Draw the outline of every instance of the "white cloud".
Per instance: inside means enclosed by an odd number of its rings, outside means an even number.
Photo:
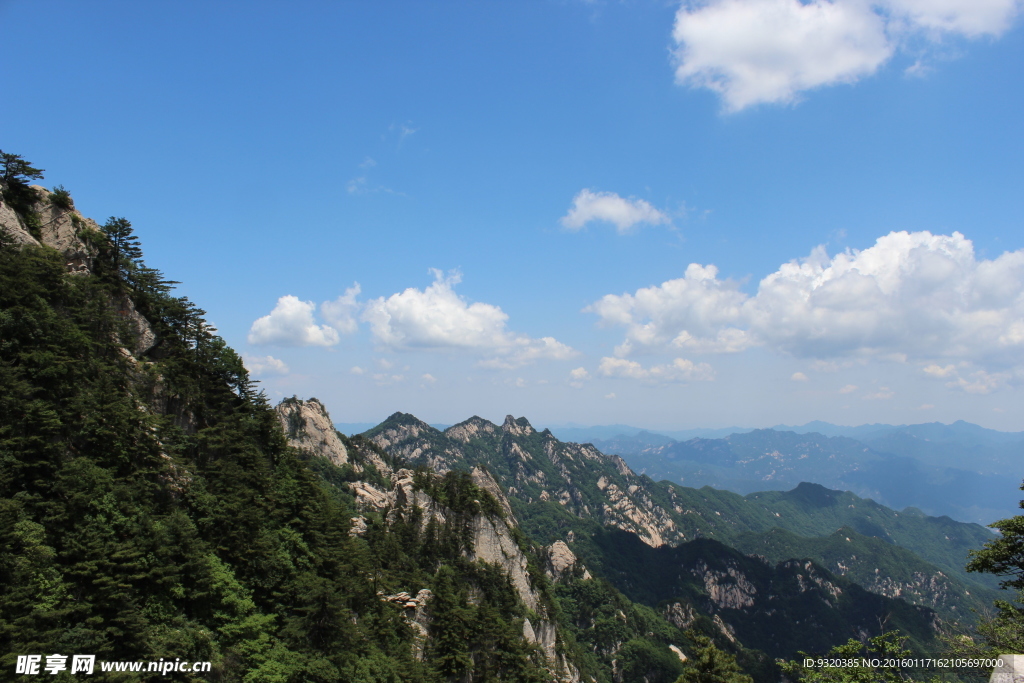
[[[691,264],[683,278],[622,295],[608,295],[586,309],[599,315],[603,323],[626,327],[626,340],[616,351],[623,357],[640,350],[670,352],[681,347],[707,352],[730,352],[758,344],[802,358],[879,358],[932,365],[942,360],[973,363],[989,371],[1020,364],[1024,347],[1024,250],[1005,253],[993,260],[976,259],[972,243],[961,235],[895,232],[878,239],[875,245],[862,251],[848,250],[830,258],[822,246],[813,250],[808,258],[789,262],[762,280],[754,297],[739,291],[737,282],[718,279],[715,267]]]
[[[793,381],[804,382],[808,381],[807,375],[801,372],[794,372],[790,379]]]
[[[567,214],[560,220],[563,226],[571,230],[579,230],[592,221],[600,221],[613,223],[620,234],[626,233],[640,222],[653,225],[670,223],[668,216],[655,208],[645,200],[636,198],[625,199],[612,192],[594,192],[588,189],[583,189],[574,197],[572,205]]]
[[[677,64],[675,75],[678,83],[708,88],[720,94],[728,110],[736,111],[761,102],[792,102],[801,91],[829,84],[854,81],[873,72],[891,56],[893,49],[888,40],[882,18],[863,2],[814,0],[805,4],[797,0],[714,0],[700,5],[684,4],[677,13],[673,36],[679,47],[675,53]]]
[[[801,92],[826,85],[854,82],[871,74],[891,58],[905,41],[917,35],[939,42],[945,34],[958,34],[969,38],[1004,33],[1022,9],[1020,0],[689,0],[677,12],[674,26],[676,82],[719,92],[728,111],[735,111],[760,103],[795,102]]]
[[[487,357],[481,364],[487,367],[512,368],[543,359],[566,360],[576,354],[573,349],[551,337],[536,339],[509,331],[506,327],[507,315],[497,306],[480,302],[470,303],[455,293],[454,286],[461,281],[461,275],[453,271],[446,276],[439,270],[431,270],[436,280],[423,291],[410,287],[403,292],[368,301],[361,318],[369,323],[376,343],[394,349],[439,349],[471,351]]]
[[[427,383],[432,383],[436,382],[436,378],[432,375],[428,373],[426,373],[421,376],[422,380]]]
[[[905,21],[910,27],[937,32],[957,33],[972,38],[988,35],[998,36],[1007,30],[1021,10],[1022,4],[1020,0],[882,0],[879,4],[892,13],[894,19]]]
[[[615,399],[617,395],[613,392],[607,394],[603,397],[606,399]]]
[[[687,359],[677,358],[670,364],[658,365],[644,368],[640,363],[620,358],[605,357],[600,360],[598,371],[604,376],[634,379],[658,383],[700,381],[713,381],[715,374],[711,366],[706,363],[696,364]]]
[[[350,373],[354,375],[363,375],[367,372],[365,369],[359,366],[354,366],[350,369]]]
[[[857,390],[859,386],[851,384],[848,384],[839,389],[839,394],[848,394],[853,392]]]
[[[321,313],[325,319],[334,329],[343,334],[352,334],[359,328],[356,316],[361,305],[357,302],[357,296],[362,291],[358,282],[351,287],[346,289],[344,293],[333,301],[323,302],[320,307]]]
[[[245,365],[249,372],[255,375],[261,375],[276,374],[283,375],[288,374],[289,368],[285,362],[272,356],[252,356],[248,354],[243,354],[242,358]]]
[[[864,396],[864,399],[869,400],[887,400],[893,398],[895,394],[889,387],[880,387],[879,391]]]
[[[583,366],[570,371],[570,386],[577,388],[583,388],[585,381],[590,379],[590,374]]]
[[[936,364],[932,364],[922,369],[924,372],[934,377],[943,378],[955,374],[955,366],[951,364],[943,367]]]
[[[950,388],[957,388],[972,394],[987,394],[1005,385],[1014,379],[1012,372],[987,372],[983,370],[971,370],[971,364],[963,363],[965,376],[953,365],[940,366],[933,364],[923,368],[924,372],[934,378],[949,380],[944,384]]]
[[[280,297],[271,313],[256,320],[252,325],[247,338],[249,344],[287,346],[331,346],[338,343],[339,339],[338,331],[328,325],[317,325],[314,319],[315,304],[311,302],[304,302],[291,294]]]
[[[692,264],[687,268],[684,278],[668,281],[659,286],[640,289],[633,294],[608,295],[583,310],[598,314],[604,324],[627,326],[626,341],[615,350],[618,356],[626,356],[635,349],[673,347],[686,349],[696,353],[740,351],[755,343],[747,332],[734,326],[741,321],[747,296],[739,290],[738,283],[717,279],[717,267]]]

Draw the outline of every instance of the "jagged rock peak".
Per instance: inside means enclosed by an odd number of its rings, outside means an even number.
[[[349,461],[347,449],[337,433],[326,409],[320,401],[315,398],[303,400],[292,397],[281,402],[276,408],[280,422],[290,445],[294,447],[321,457],[325,457],[337,465],[344,465]]]
[[[473,439],[485,434],[492,434],[496,432],[498,427],[489,421],[478,416],[474,416],[464,421],[450,427],[444,431],[445,435],[453,439],[466,443]]]
[[[536,432],[525,417],[515,418],[511,415],[507,415],[502,426],[502,431],[515,436],[528,436]]]

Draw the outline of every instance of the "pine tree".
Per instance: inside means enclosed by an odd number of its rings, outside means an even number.
[[[135,235],[130,222],[124,218],[110,217],[105,225],[101,228],[109,241],[109,246],[105,260],[110,272],[118,283],[134,284],[133,276],[139,265],[142,255],[142,250],[138,239]]]
[[[753,683],[753,679],[742,672],[734,656],[716,647],[711,639],[701,634],[692,634],[691,638],[694,642],[696,647],[682,675],[677,679],[676,683]]]

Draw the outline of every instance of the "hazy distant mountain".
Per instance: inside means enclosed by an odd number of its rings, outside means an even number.
[[[593,443],[599,440],[604,441],[620,437],[633,437],[644,434],[648,438],[663,436],[673,440],[681,441],[696,438],[721,438],[734,433],[752,432],[751,428],[734,427],[716,428],[698,428],[686,430],[658,430],[654,431],[625,425],[608,425],[587,427],[575,426],[557,426],[549,428],[556,437],[563,441],[569,441],[577,443]]]
[[[696,438],[685,441],[667,440],[661,435],[642,432],[592,442],[599,450],[620,455],[635,469],[655,479],[668,479],[691,487],[708,485],[743,493],[765,490],[786,490],[805,480],[872,498],[893,508],[915,507],[933,515],[947,515],[960,520],[986,524],[1015,514],[1021,494],[1018,488],[1024,473],[1024,441],[1019,434],[998,432],[962,422],[950,425],[933,424],[905,426],[871,425],[847,429],[824,423],[811,423],[799,429],[818,427],[823,431],[755,430],[718,439]],[[835,433],[843,430],[860,435],[859,439]]]
[[[904,433],[921,439],[944,442],[975,443],[1024,443],[1024,432],[1005,432],[989,429],[961,420],[948,425],[938,422],[907,425],[868,424],[857,426],[842,426],[820,421],[814,421],[798,426],[778,425],[772,428],[778,431],[792,431],[798,433],[816,432],[828,436],[846,436],[862,440],[878,439],[893,433]]]

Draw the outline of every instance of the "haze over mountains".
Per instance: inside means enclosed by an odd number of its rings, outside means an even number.
[[[663,478],[694,487],[708,485],[742,493],[766,490],[787,490],[804,481],[854,492],[894,508],[915,507],[930,515],[947,515],[959,520],[986,524],[1014,515],[1020,499],[1020,472],[1024,457],[1024,433],[995,431],[962,421],[951,424],[933,423],[894,426],[878,424],[849,427],[815,421],[801,426],[779,425],[770,429],[719,429],[654,432],[626,426],[555,428],[560,437],[593,443],[600,450],[622,456],[632,467],[656,480]]]

